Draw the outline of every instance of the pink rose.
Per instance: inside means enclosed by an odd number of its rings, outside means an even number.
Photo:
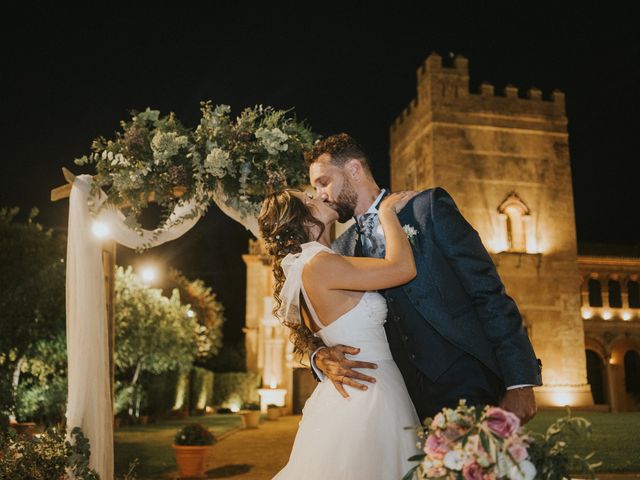
[[[514,459],[516,463],[520,463],[524,459],[528,458],[528,452],[526,446],[521,443],[515,443],[508,447],[509,452]]]
[[[441,437],[435,434],[432,434],[427,437],[427,439],[425,443],[424,452],[432,457],[441,459],[449,450],[448,441],[443,437]]]
[[[428,477],[433,478],[437,478],[442,477],[446,475],[446,469],[443,467],[433,467],[426,471],[427,478]]]
[[[431,428],[433,429],[444,428],[446,424],[445,418],[442,412],[439,412],[433,419],[431,423]]]
[[[483,472],[481,467],[475,462],[465,465],[462,472],[465,480],[483,480]]]
[[[516,432],[520,426],[520,420],[516,415],[512,413],[497,407],[492,407],[487,412],[485,423],[487,427],[501,437],[505,438]]]

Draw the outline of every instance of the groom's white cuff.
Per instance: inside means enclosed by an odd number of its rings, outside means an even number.
[[[528,384],[521,384],[519,385],[515,385],[507,387],[506,390],[510,390],[523,387],[532,387],[536,385]]]
[[[325,377],[323,373],[315,364],[314,358],[318,351],[324,348],[328,348],[326,346],[322,346],[318,348],[311,354],[310,359],[310,361],[311,367],[316,374],[320,381],[324,381]]]

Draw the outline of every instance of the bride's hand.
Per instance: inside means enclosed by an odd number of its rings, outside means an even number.
[[[381,211],[390,211],[396,214],[402,210],[406,205],[418,192],[416,191],[402,191],[396,192],[390,194],[383,199],[378,210]]]

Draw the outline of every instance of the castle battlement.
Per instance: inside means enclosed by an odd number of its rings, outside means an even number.
[[[501,115],[512,115],[516,124],[519,119],[526,118],[553,119],[556,123],[566,125],[565,93],[557,89],[553,90],[548,99],[544,99],[542,90],[533,86],[522,92],[516,85],[508,84],[497,93],[495,86],[485,81],[481,84],[478,92],[471,92],[469,84],[469,63],[467,58],[459,54],[454,57],[451,65],[446,65],[442,56],[433,51],[417,70],[417,95],[393,122],[390,128],[391,138],[405,136],[415,124],[438,120],[442,111],[449,117],[456,112],[471,119],[476,115],[490,115],[495,112],[501,112]]]

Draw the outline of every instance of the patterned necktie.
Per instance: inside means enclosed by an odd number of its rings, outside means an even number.
[[[365,213],[359,217],[357,221],[358,227],[358,233],[360,234],[363,246],[363,252],[367,257],[384,258],[385,254],[385,245],[383,240],[374,231],[376,213]]]

